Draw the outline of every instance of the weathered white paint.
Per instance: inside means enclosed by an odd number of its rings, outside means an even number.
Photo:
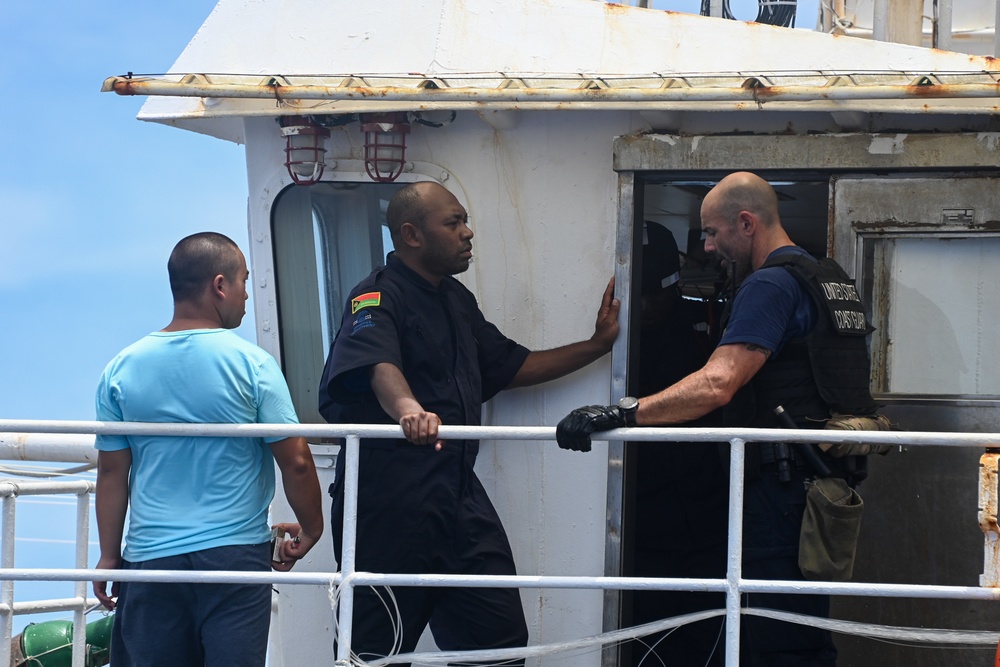
[[[989,151],[995,151],[1000,144],[1000,133],[990,133],[984,132],[977,135],[978,140],[985,145]]]
[[[499,72],[521,76],[563,74],[680,74],[733,72],[773,72],[791,69],[832,70],[880,69],[900,71],[980,71],[994,69],[986,59],[926,49],[720,19],[579,0],[395,0],[373,3],[303,1],[255,2],[248,0],[222,0],[170,70],[175,73],[219,73],[274,75],[393,74],[419,72],[428,76]],[[243,140],[241,123],[233,116],[280,112],[273,101],[158,98],[147,101],[139,115],[142,119],[166,122],[235,141]],[[727,48],[689,48],[694,44],[725,44]],[[838,110],[839,106],[818,102],[817,110]]]
[[[869,149],[870,154],[894,155],[903,153],[904,143],[907,135],[902,134],[893,136],[879,136],[873,137]]]
[[[892,395],[914,394],[986,397],[1000,395],[1000,361],[990,351],[996,344],[995,332],[999,327],[1000,298],[992,287],[1000,278],[995,259],[1000,248],[1000,232],[995,225],[1000,216],[996,178],[866,178],[843,178],[835,184],[835,206],[838,223],[837,238],[845,263],[859,268],[862,262],[850,249],[866,243],[875,253],[877,268],[862,288],[874,291],[873,302],[889,304],[890,317],[884,320],[885,307],[877,307],[872,347],[875,360],[886,368],[882,391]]]

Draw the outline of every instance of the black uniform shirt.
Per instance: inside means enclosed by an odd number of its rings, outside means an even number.
[[[509,339],[484,317],[473,294],[453,277],[445,277],[436,288],[389,253],[386,266],[377,269],[352,290],[344,313],[343,324],[333,343],[320,385],[320,413],[331,423],[396,423],[380,406],[369,384],[369,367],[388,361],[400,368],[418,402],[427,411],[436,413],[446,425],[480,425],[482,403],[509,385],[530,351]],[[393,442],[364,441],[371,446],[393,446]]]

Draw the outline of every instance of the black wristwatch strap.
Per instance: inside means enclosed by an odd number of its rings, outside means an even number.
[[[638,401],[635,397],[627,396],[618,401],[618,406],[621,411],[626,427],[636,427],[636,414],[638,407]]]

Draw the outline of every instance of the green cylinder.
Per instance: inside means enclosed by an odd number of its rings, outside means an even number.
[[[105,665],[110,661],[110,651],[111,635],[115,617],[114,614],[108,614],[93,622],[86,625],[86,641],[88,646],[87,661],[87,667],[97,667]]]
[[[15,652],[16,656],[14,664],[19,667],[70,667],[72,658],[73,621],[55,620],[28,625],[19,636],[14,638],[14,645],[21,650]],[[115,615],[108,615],[87,625],[86,632],[87,653],[85,659],[85,667],[99,667],[108,663],[111,633]]]

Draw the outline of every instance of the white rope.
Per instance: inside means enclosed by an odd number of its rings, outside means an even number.
[[[1000,641],[1000,632],[992,631],[963,630],[890,626],[808,616],[768,609],[746,608],[741,611],[746,614],[820,628],[841,634],[854,635],[873,639],[903,641],[926,644],[961,645],[974,647],[983,646],[995,647]]]
[[[446,665],[453,662],[459,663],[469,662],[502,664],[516,659],[536,657],[559,653],[586,651],[659,632],[673,629],[690,623],[726,615],[724,610],[709,610],[661,620],[633,627],[612,631],[589,637],[537,646],[473,651],[445,651],[399,654],[359,664],[371,667],[410,662],[421,665]]]
[[[418,652],[392,655],[366,662],[359,660],[351,664],[366,667],[379,667],[402,663],[430,666],[472,662],[482,665],[503,665],[513,660],[539,657],[560,653],[592,651],[610,645],[656,633],[675,629],[686,624],[724,616],[725,610],[709,610],[666,619],[578,639],[528,647],[471,651],[452,651]],[[816,617],[760,608],[744,608],[741,613],[749,615],[820,628],[841,634],[854,635],[877,640],[908,642],[918,644],[958,647],[995,647],[1000,641],[1000,632],[988,631],[916,628],[873,624]]]
[[[393,629],[393,641],[389,656],[397,655],[402,645],[402,618],[396,599],[391,587],[379,587],[385,590],[385,596],[375,586],[369,586],[381,602]],[[331,580],[328,587],[328,595],[333,613],[333,633],[334,641],[338,641],[340,630],[338,608],[339,600],[346,586],[351,584],[357,576],[356,572],[343,578],[339,587]],[[367,664],[351,649],[350,658],[352,665],[363,665]]]

